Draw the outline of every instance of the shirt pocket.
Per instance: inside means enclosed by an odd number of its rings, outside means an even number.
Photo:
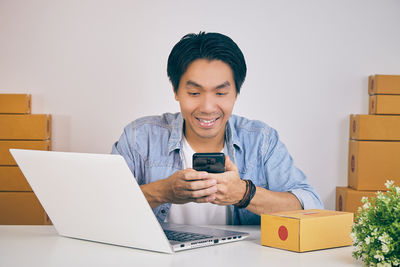
[[[151,160],[147,160],[145,163],[144,175],[145,179],[145,183],[149,183],[164,179],[168,177],[177,171],[181,169],[178,162],[171,158],[170,157],[166,158],[161,157],[161,158]]]

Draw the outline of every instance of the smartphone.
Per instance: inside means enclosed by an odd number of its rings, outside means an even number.
[[[225,172],[225,157],[224,153],[197,153],[193,154],[193,169],[199,171],[205,171],[211,173],[221,173]]]

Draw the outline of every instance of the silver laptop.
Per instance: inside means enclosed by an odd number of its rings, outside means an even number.
[[[177,251],[241,240],[247,237],[248,233],[229,231],[185,225],[176,225],[164,223],[160,225],[123,157],[119,155],[57,152],[30,150],[9,149],[51,220],[58,233],[63,236],[148,250],[170,253]]]

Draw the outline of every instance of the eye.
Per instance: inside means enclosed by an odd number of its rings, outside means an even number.
[[[215,93],[219,96],[223,96],[229,94],[227,93]]]
[[[196,96],[200,94],[197,92],[189,92],[187,93],[191,96]]]

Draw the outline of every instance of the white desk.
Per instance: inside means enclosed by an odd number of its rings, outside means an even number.
[[[261,246],[260,241],[260,226],[219,226],[219,228],[249,232],[250,236],[243,241],[184,251],[173,254],[166,254],[97,243],[58,236],[53,226],[0,226],[0,267],[29,266],[33,267],[60,266],[72,267],[79,266],[127,266],[131,267],[160,266],[181,266],[200,267],[214,266],[229,267],[238,266],[242,267],[271,266],[361,266],[360,262],[353,260],[351,255],[352,247],[346,247],[303,253],[299,253]]]

